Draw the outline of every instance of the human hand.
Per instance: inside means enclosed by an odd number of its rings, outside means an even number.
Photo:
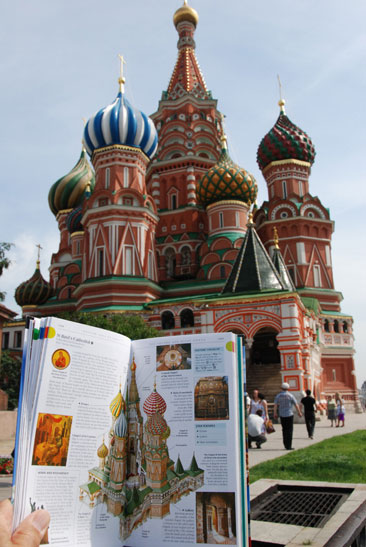
[[[26,517],[20,524],[13,534],[11,534],[13,513],[13,508],[9,500],[0,501],[0,547],[39,547],[41,541],[49,525],[50,520],[50,516],[48,512],[44,510],[37,510]]]

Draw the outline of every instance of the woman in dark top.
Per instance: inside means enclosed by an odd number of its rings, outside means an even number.
[[[305,421],[308,434],[309,438],[313,439],[315,424],[316,401],[311,395],[311,390],[307,389],[306,392],[306,397],[302,398],[301,403],[303,405],[304,409]]]

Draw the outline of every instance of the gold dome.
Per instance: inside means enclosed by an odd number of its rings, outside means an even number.
[[[102,444],[98,449],[97,452],[98,457],[101,458],[106,458],[108,455],[108,449],[104,442],[104,438]]]
[[[176,28],[178,24],[183,21],[188,21],[194,24],[195,28],[196,27],[199,19],[198,13],[192,8],[187,4],[187,0],[184,0],[184,2],[183,6],[176,11],[173,17],[173,21]]]

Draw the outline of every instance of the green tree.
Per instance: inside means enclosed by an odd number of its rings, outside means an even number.
[[[59,317],[68,320],[101,328],[123,334],[132,340],[157,337],[161,334],[156,329],[149,327],[139,315],[117,314],[111,314],[107,315],[95,314],[84,312],[66,312],[59,315]]]
[[[1,242],[0,243],[0,276],[1,276],[4,270],[8,268],[11,263],[11,262],[6,255],[6,254],[10,249],[12,245],[11,243]],[[6,293],[0,291],[0,302],[4,300],[6,295]]]
[[[0,368],[0,388],[8,394],[8,407],[10,411],[18,407],[19,391],[21,372],[21,359],[14,357],[7,351],[3,351],[1,355]]]

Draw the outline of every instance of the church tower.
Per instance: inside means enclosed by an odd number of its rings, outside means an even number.
[[[158,220],[156,207],[153,200],[147,193],[145,179],[147,165],[155,153],[157,145],[157,135],[153,122],[142,112],[131,105],[124,94],[123,60],[121,57],[121,75],[119,81],[119,91],[114,102],[102,109],[89,119],[84,130],[84,142],[95,171],[95,189],[83,203],[82,214],[82,224],[85,232],[82,281],[75,292],[78,302],[78,308],[87,309],[95,309],[117,305],[141,304],[155,298],[160,294],[155,257],[155,231]]]
[[[309,189],[309,178],[316,151],[309,136],[289,119],[285,111],[285,100],[279,100],[280,114],[274,126],[265,136],[260,143],[257,154],[257,161],[266,181],[268,190],[268,200],[256,211],[255,219],[257,230],[268,251],[272,256],[275,246],[273,228],[277,229],[281,252],[293,282],[301,295],[318,299],[323,309],[336,312],[340,310],[340,295],[334,289],[331,255],[331,238],[334,227],[328,211],[317,197],[312,196]]]
[[[178,281],[195,277],[199,268],[197,250],[207,234],[207,221],[203,207],[197,203],[196,185],[204,174],[217,160],[220,154],[221,117],[217,109],[217,102],[212,96],[206,85],[196,57],[194,35],[198,22],[198,13],[184,1],[184,5],[175,12],[173,19],[178,35],[178,57],[167,90],[163,92],[157,111],[152,116],[159,135],[159,144],[157,154],[148,169],[147,178],[148,191],[153,197],[158,209],[160,220],[156,231],[159,266],[159,281]]]

